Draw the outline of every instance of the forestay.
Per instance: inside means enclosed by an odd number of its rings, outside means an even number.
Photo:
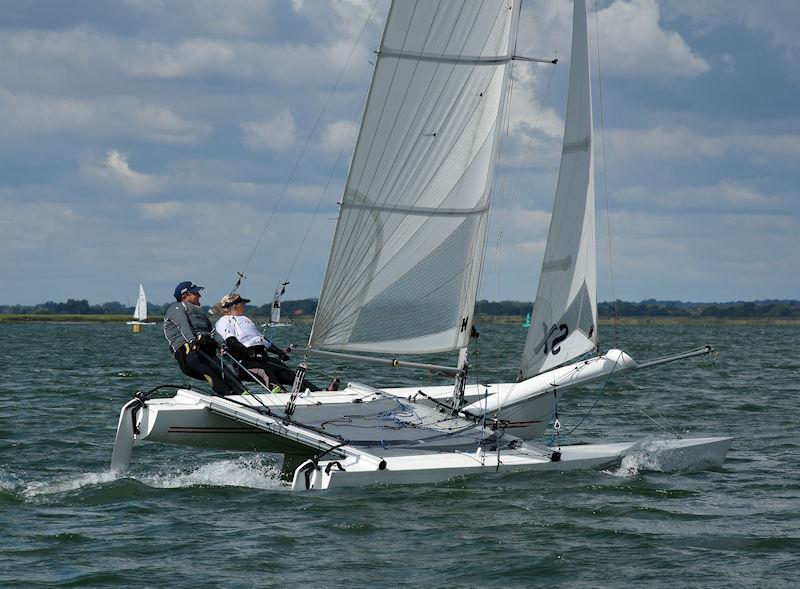
[[[389,12],[343,198],[310,343],[312,348],[398,353],[421,353],[459,349],[467,344],[472,323],[501,128],[507,78],[510,69],[512,33],[517,23],[518,3],[505,0],[430,0],[415,2],[394,2]]]
[[[591,88],[588,49],[585,0],[575,0],[570,75],[563,148],[554,206],[531,323],[521,363],[520,376],[525,379],[564,363],[595,348],[597,339],[595,206],[592,134]]]

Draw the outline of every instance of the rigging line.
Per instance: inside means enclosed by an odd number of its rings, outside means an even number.
[[[608,375],[604,380],[602,385],[595,398],[593,404],[574,427],[564,434],[560,434],[563,438],[569,435],[579,428],[585,420],[592,412],[606,388],[611,379],[615,374],[615,370],[619,361],[621,356],[617,356]]]
[[[349,264],[350,267],[359,270],[358,274],[349,277],[348,282],[350,283],[361,278],[368,271],[378,254],[374,253],[371,261],[364,262],[365,259],[369,252],[364,250],[359,257],[357,252],[353,252],[349,258],[341,258],[339,262],[334,269],[338,270],[340,266]],[[358,225],[351,235],[359,232],[355,230],[363,231],[368,228],[367,226],[368,220],[361,221],[368,216],[362,212],[355,218],[354,223]],[[414,204],[419,201],[428,186],[435,176],[436,172],[440,169],[444,162],[443,161],[439,163],[425,187],[423,187],[417,199]],[[474,115],[478,107],[478,102],[473,107],[469,114],[464,117],[463,127],[467,125]],[[477,68],[473,68],[467,78],[462,85],[462,89],[466,87],[470,82]],[[414,232],[414,236],[425,227],[426,221]],[[492,75],[484,88],[484,93],[489,86],[494,75],[493,73]],[[454,104],[447,116],[446,115],[445,120],[450,117],[456,105]],[[498,9],[498,13],[495,17],[492,29],[493,30],[500,12]],[[460,136],[459,132],[452,141],[456,141]],[[352,263],[358,256],[359,264]],[[374,220],[369,228],[373,228],[376,224]],[[472,27],[474,27],[475,20],[477,20],[477,12],[476,17],[473,21]],[[426,158],[426,163],[432,158]],[[487,41],[484,42],[484,47],[489,38],[487,37]],[[352,296],[357,296],[357,293],[354,293]],[[409,238],[409,239],[413,239],[413,235]],[[465,171],[461,177],[467,172]],[[340,246],[338,249],[345,246]],[[336,256],[332,255],[333,259]],[[486,140],[489,139],[488,135]],[[462,52],[464,47],[462,46]],[[440,95],[443,93],[444,89]],[[388,199],[388,194],[386,198]]]
[[[614,346],[618,340],[618,328],[617,309],[613,271],[613,261],[612,240],[611,221],[609,212],[608,191],[607,157],[605,143],[604,104],[602,80],[600,55],[599,34],[599,23],[597,1],[595,0],[596,42],[596,52],[599,100],[600,106],[601,138],[601,142],[603,158],[603,168],[604,196],[606,212],[606,223],[608,246],[610,283],[612,299],[613,324],[614,328]]]
[[[325,103],[314,124],[296,160],[263,227],[250,254],[247,259],[239,275],[243,277],[246,270],[252,260],[265,233],[286,191],[293,178],[296,171],[316,131],[322,118],[326,112],[329,105],[357,48],[364,33],[380,0],[375,0],[369,14],[366,19],[346,61],[339,74],[334,85],[327,98]],[[241,279],[237,283],[232,292],[238,288]]]
[[[291,265],[284,282],[288,282],[309,234],[331,182],[340,162],[359,117],[363,110],[366,101],[367,91],[365,91],[360,107],[356,112],[333,167],[326,183],[322,191],[311,219],[307,227],[302,240]]]
[[[377,117],[372,137],[368,140],[369,144],[366,149],[366,155],[358,180],[354,182],[355,174],[359,173],[354,168],[361,144],[362,135],[364,126],[362,119],[362,124],[357,141],[347,179],[345,185],[345,195],[348,186],[354,185],[356,192],[361,183],[366,166],[369,161],[375,141],[382,123],[387,104],[390,98],[390,93],[387,92]],[[353,229],[348,237],[346,238],[344,246],[348,248],[353,235],[360,232],[361,218],[368,215],[368,211],[363,210],[358,212],[353,221]],[[381,61],[382,57],[379,51],[375,64],[371,81],[370,82],[366,108],[364,114],[365,119],[368,114],[373,94],[373,83]],[[340,245],[335,238],[330,253],[328,267],[326,270],[326,279],[329,270],[338,270],[338,268],[331,268],[331,264],[337,257]],[[393,12],[394,5],[393,3],[388,14],[380,44],[380,49],[384,47],[385,42]],[[387,89],[391,90],[400,67],[400,60],[397,60],[391,74]],[[411,29],[410,24],[406,31],[401,44],[401,51],[406,49],[406,45]],[[408,22],[413,22],[419,2],[416,1]],[[339,224],[337,221],[337,229],[335,237],[337,237],[339,232]],[[404,103],[401,101],[400,109]]]
[[[530,135],[526,150],[518,169],[517,177],[508,202],[514,201],[517,196],[523,170],[527,161],[534,139],[536,133],[539,128],[544,106],[547,102],[554,74],[556,68],[552,68],[547,83],[545,92],[540,105],[536,120]],[[510,215],[510,208],[505,208],[500,217],[498,229],[498,234],[490,265],[494,264],[495,258],[499,258],[504,228]],[[499,262],[498,262],[498,283],[500,279]]]
[[[502,106],[505,119],[505,130],[500,136],[498,149],[497,164],[498,167],[501,160],[504,146],[507,145],[510,132],[510,106],[513,98],[514,80],[513,61],[510,67],[508,83],[508,89],[506,103]],[[506,193],[506,174],[501,174],[500,187],[497,191],[498,177],[496,168],[493,180],[493,185],[492,190],[494,194],[499,194],[500,206]],[[500,252],[498,252],[498,279],[497,283],[498,293],[498,302],[500,299]],[[518,32],[517,28],[514,41],[516,47]],[[489,238],[487,234],[485,241]]]
[[[339,258],[338,255],[339,250],[344,249],[344,252],[348,250],[354,235],[361,235],[364,231],[371,230],[376,224],[373,218],[371,225],[370,222],[370,216],[367,211],[360,211],[354,218],[352,222],[354,226],[350,236],[341,244],[334,244],[335,248],[335,252],[332,251],[331,260],[340,259],[339,263],[332,269],[337,271],[342,264],[355,260],[355,257],[351,256],[350,258]],[[364,159],[364,168],[371,157],[372,150],[377,136],[377,131],[384,114],[386,106],[386,100],[381,108],[378,123],[375,128],[375,132],[372,137],[370,143],[366,156]],[[434,103],[433,108],[434,110],[438,103],[455,71],[456,67],[451,67],[447,79],[443,85]],[[450,41],[460,18],[463,8],[463,4],[462,7],[453,23],[453,25],[444,48],[443,51],[446,50],[446,46]],[[354,186],[353,190],[359,192],[358,188],[361,184],[363,179],[363,169],[362,171],[362,176],[355,182],[350,182],[351,178],[348,178],[348,185]],[[418,113],[422,105],[422,100],[427,97],[427,94],[430,89],[431,84],[430,81],[427,87],[415,114]],[[408,90],[407,88],[402,101],[398,108],[398,114],[395,118],[395,124],[400,111],[402,110]],[[477,11],[472,21],[469,31],[472,31],[478,18],[480,11]],[[475,68],[473,68],[470,73],[467,79],[462,85],[462,91],[466,86],[474,72]],[[469,37],[467,34],[460,50],[463,52]],[[371,188],[375,178],[375,173],[367,189],[367,192],[363,192],[365,195]],[[363,252],[359,261],[363,264],[364,257],[367,255],[367,251]],[[389,84],[389,88],[391,88],[394,82],[395,73],[393,73],[392,78]],[[422,157],[421,160],[426,163],[434,158]],[[384,204],[387,202],[391,192],[388,192],[383,202]],[[430,147],[421,155],[425,156],[432,148],[433,142]],[[413,148],[406,157],[406,162],[413,154]],[[426,119],[426,124],[429,120],[433,113],[433,109]],[[386,149],[386,145],[385,145],[380,157],[382,159]],[[446,116],[444,120],[447,120],[452,112],[452,107],[451,110]],[[397,159],[396,157],[395,160],[392,164],[389,169],[393,169]],[[426,38],[423,42],[423,46],[427,43],[428,39],[426,35]],[[393,190],[398,178],[396,178],[391,190]],[[407,137],[410,128],[406,132],[403,138]],[[416,174],[408,174],[410,183],[411,177]],[[351,276],[350,280],[351,282],[356,278]],[[381,204],[379,200],[376,199],[376,204]],[[418,62],[415,66],[415,72],[418,65]],[[402,171],[401,169],[398,173],[398,177]],[[439,67],[438,65],[435,71],[438,71]],[[394,69],[396,74],[397,65]],[[357,265],[352,263],[351,267]],[[419,143],[419,137],[416,142]],[[419,168],[419,164],[417,164],[417,168]],[[369,267],[368,263],[365,267]],[[406,163],[402,164],[405,167]],[[419,200],[417,199],[414,204]]]
[[[659,422],[652,417],[642,409],[638,409],[638,411],[651,421],[657,426],[663,429],[674,436],[677,439],[681,439],[682,436],[676,431],[672,428],[671,428],[666,425]],[[659,417],[664,417],[659,414]]]

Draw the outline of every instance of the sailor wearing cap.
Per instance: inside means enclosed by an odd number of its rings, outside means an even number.
[[[191,377],[206,381],[216,393],[223,395],[243,392],[239,390],[231,390],[231,386],[239,388],[233,379],[223,380],[219,368],[214,360],[216,356],[216,344],[211,334],[213,328],[207,316],[199,305],[203,288],[190,281],[183,281],[176,286],[174,293],[176,303],[170,305],[165,314],[163,327],[165,336],[182,371]]]
[[[246,303],[251,301],[236,293],[222,297],[218,304],[224,314],[217,322],[215,326],[216,338],[227,346],[227,351],[246,368],[262,378],[266,375],[269,384],[276,385],[280,384],[292,386],[296,373],[283,362],[289,359],[289,355],[263,336],[254,322],[244,315]],[[302,389],[319,390],[313,383],[304,380],[301,385]],[[267,352],[277,355],[280,360],[267,355]]]

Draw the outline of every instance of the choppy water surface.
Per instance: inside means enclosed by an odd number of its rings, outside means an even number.
[[[148,444],[135,447],[130,476],[118,480],[107,472],[119,408],[135,392],[163,383],[185,383],[167,350],[159,325],[147,326],[135,336],[125,324],[0,324],[0,472],[0,586],[212,587],[295,586],[305,582],[320,587],[517,587],[540,586],[599,587],[678,586],[686,587],[795,586],[800,570],[800,483],[798,464],[797,415],[800,328],[793,326],[730,326],[620,327],[617,344],[643,360],[711,342],[722,353],[718,359],[699,358],[658,368],[606,384],[596,406],[570,441],[620,440],[671,435],[733,435],[736,439],[723,469],[693,473],[651,473],[635,462],[613,471],[558,474],[500,474],[462,478],[438,485],[382,487],[321,493],[291,492],[278,476],[279,459],[275,455],[206,451]],[[513,379],[526,332],[519,326],[486,326],[478,342],[477,377],[481,382]],[[329,364],[315,378],[325,383],[331,374],[386,386],[427,381],[427,376],[387,369],[351,369]],[[566,432],[580,421],[599,394],[597,387],[563,396],[559,412]],[[304,328],[278,330],[278,343],[304,342]]]

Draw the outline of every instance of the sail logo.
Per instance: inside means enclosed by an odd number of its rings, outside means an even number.
[[[570,330],[566,322],[558,325],[553,325],[547,333],[537,348],[537,351],[543,349],[543,354],[547,355],[549,353],[555,356],[560,353],[561,349],[560,344],[569,337]]]

